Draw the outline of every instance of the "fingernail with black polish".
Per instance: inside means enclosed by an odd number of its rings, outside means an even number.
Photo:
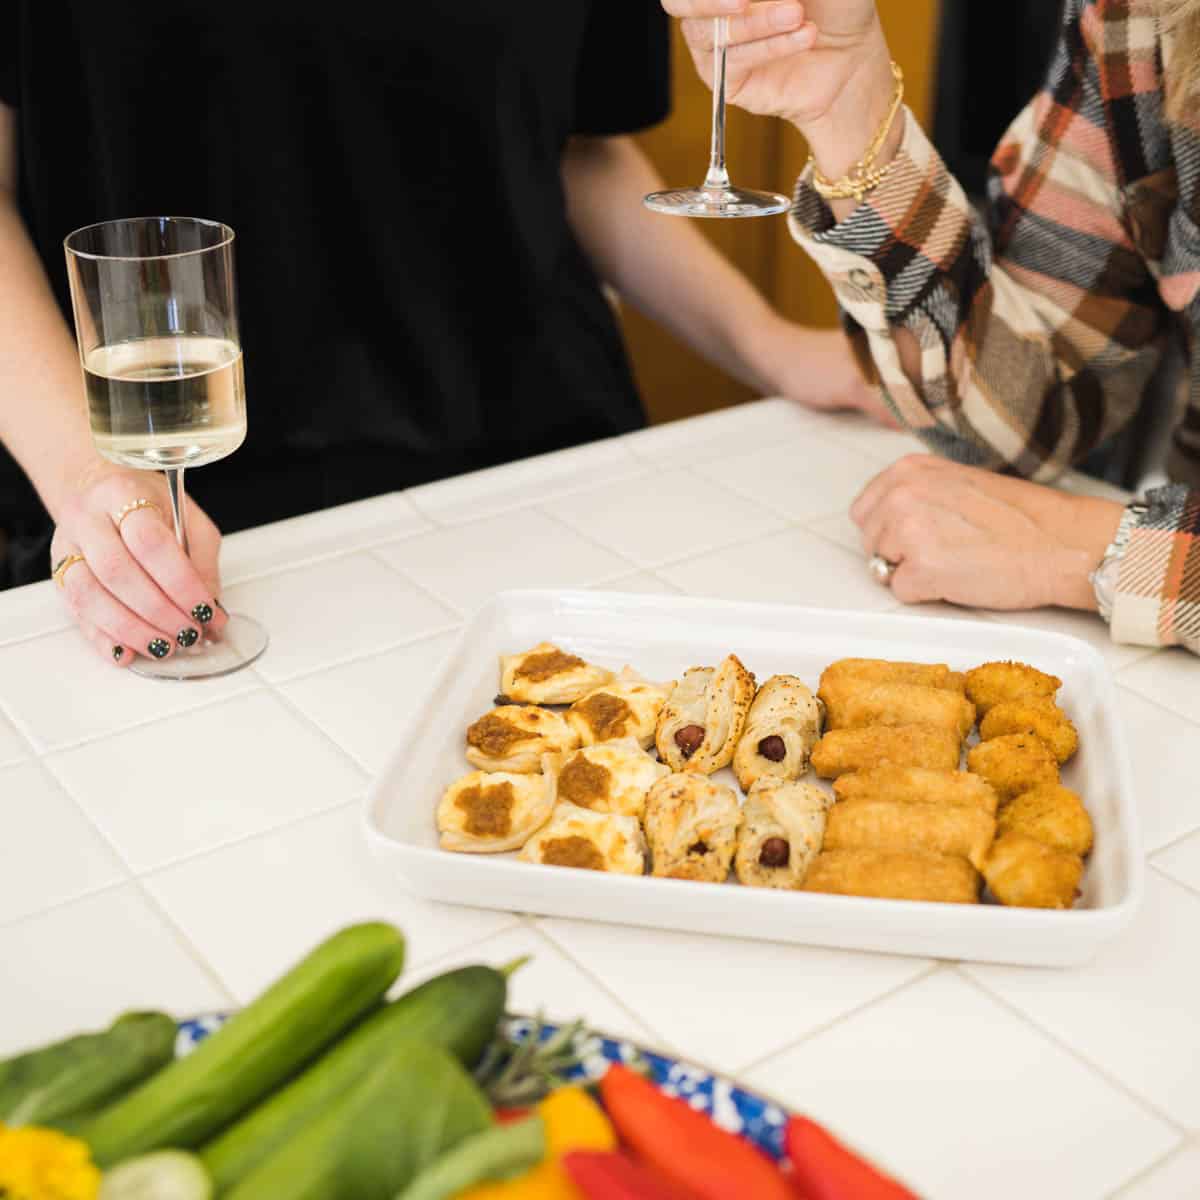
[[[214,614],[211,606],[206,603],[202,603],[195,606],[191,611],[191,615],[201,624],[206,624],[211,621]]]
[[[179,631],[176,639],[179,646],[184,649],[189,648],[198,641],[199,633],[195,628],[189,627]]]
[[[124,652],[124,647],[120,645],[114,645],[112,648],[112,656],[114,660],[119,661],[123,658]]]
[[[149,643],[148,648],[149,653],[154,657],[158,659],[164,658],[170,652],[170,646],[169,642],[161,638],[156,638]]]

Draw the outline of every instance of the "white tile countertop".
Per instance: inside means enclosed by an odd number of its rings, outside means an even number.
[[[161,1006],[180,1015],[241,1004],[325,934],[355,919],[388,918],[407,933],[412,979],[466,961],[535,957],[514,979],[513,1006],[631,1036],[738,1076],[819,1119],[930,1197],[1182,1198],[1200,1195],[1200,664],[1183,652],[1113,646],[1096,617],[1058,612],[984,617],[1069,632],[1100,648],[1112,666],[1129,731],[1149,868],[1146,902],[1132,924],[1085,969],[1057,970],[970,965],[732,940],[446,906],[407,896],[366,851],[360,828],[362,798],[466,615],[504,587],[595,587],[886,610],[900,606],[868,576],[846,508],[863,483],[916,444],[849,415],[816,415],[774,399],[236,534],[224,546],[225,603],[265,622],[272,646],[256,666],[224,680],[174,685],[149,682],[105,665],[84,646],[49,582],[0,595],[0,1054],[106,1022],[123,1007]]]

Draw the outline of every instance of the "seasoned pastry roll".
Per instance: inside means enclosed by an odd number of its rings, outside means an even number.
[[[765,682],[754,697],[733,756],[733,770],[743,791],[748,792],[759,779],[796,780],[806,771],[812,749],[820,735],[823,714],[821,704],[799,678],[791,675],[775,675]]]
[[[923,725],[887,725],[829,731],[824,735],[813,750],[811,759],[814,770],[820,777],[829,778],[882,766],[916,767],[952,771],[958,767],[961,749],[960,737],[956,731]]]
[[[541,772],[543,755],[567,753],[579,745],[578,736],[559,713],[531,705],[509,705],[496,708],[471,724],[466,731],[466,758],[474,766],[484,771],[520,773]]]
[[[676,771],[687,769],[710,774],[730,763],[755,691],[754,677],[732,653],[715,668],[690,668],[675,686],[661,712],[655,739],[660,758]]]
[[[633,737],[646,750],[654,744],[658,720],[671,688],[646,681],[627,666],[613,680],[594,689],[573,704],[566,714],[566,718],[583,746]]]
[[[670,774],[670,767],[658,762],[630,738],[582,748],[549,769],[556,777],[556,803],[566,803],[603,813],[614,813],[640,819],[644,811],[647,793],[658,780]]]
[[[1039,737],[1051,749],[1060,765],[1066,763],[1076,752],[1079,742],[1077,730],[1065,713],[1051,700],[1036,698],[1028,698],[1014,701],[1007,701],[994,705],[980,723],[980,740],[985,741],[1007,734],[1031,733]]]
[[[932,687],[956,692],[960,695],[964,693],[965,679],[961,673],[952,671],[946,664],[929,664],[862,658],[845,658],[830,664],[822,674],[821,683],[839,677],[852,678],[879,683],[906,683]]]
[[[651,853],[653,875],[661,877],[719,883],[727,880],[743,816],[735,794],[730,788],[716,784],[699,773],[688,771],[669,775],[656,783],[647,796],[644,824]]]
[[[567,704],[575,702],[592,690],[613,679],[613,672],[590,664],[550,643],[544,642],[523,653],[500,657],[501,677],[500,692],[506,699],[539,704]]]
[[[883,682],[879,683],[844,676],[824,679],[818,694],[826,706],[826,728],[832,730],[884,725],[922,724],[950,730],[963,739],[971,730],[975,717],[975,708],[964,696],[952,691],[916,684]]]
[[[1093,846],[1094,832],[1092,821],[1078,793],[1060,785],[1044,785],[1015,797],[1004,809],[997,823],[997,834],[1022,833],[1056,849],[1082,856],[1089,854]]]
[[[572,867],[640,876],[645,871],[646,845],[639,822],[633,817],[589,811],[570,804],[559,804],[548,822],[526,842],[518,857],[523,861],[547,865]]]
[[[946,771],[913,767],[884,766],[839,777],[834,784],[834,793],[839,802],[862,798],[886,798],[898,801],[978,808],[990,817],[994,817],[998,807],[998,796],[990,784],[978,775],[963,771]]]
[[[968,751],[967,758],[968,770],[986,780],[996,792],[1002,807],[1020,794],[1041,786],[1059,783],[1058,765],[1053,753],[1039,737],[1026,733],[1015,733],[996,737],[988,741],[980,743]]]
[[[899,852],[869,849],[823,850],[814,861],[802,886],[803,891],[877,898],[975,904],[979,899],[979,874],[964,858],[917,852]]]
[[[738,880],[745,886],[795,889],[800,886],[811,863],[821,849],[828,809],[833,802],[829,795],[813,784],[764,778],[759,780],[751,787],[742,810],[743,819],[735,859],[735,870]]]
[[[524,844],[550,817],[554,802],[553,780],[544,775],[475,771],[461,778],[447,788],[437,809],[436,819],[441,845],[446,850],[474,853],[491,853],[515,850]]]
[[[1024,834],[1009,832],[995,840],[984,867],[984,874],[991,892],[1003,905],[1052,909],[1070,909],[1078,896],[1083,872],[1083,860],[1079,855],[1058,850]]]
[[[920,852],[964,858],[979,870],[995,835],[996,819],[979,807],[895,800],[884,796],[874,796],[837,802],[828,814],[824,843],[825,849],[873,849],[900,852]]]
[[[981,717],[987,714],[992,707],[1003,702],[1031,698],[1039,698],[1053,700],[1062,683],[1060,679],[1026,664],[1009,661],[987,662],[965,674],[967,696],[976,706]]]

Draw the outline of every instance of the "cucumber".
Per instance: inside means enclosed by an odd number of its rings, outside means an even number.
[[[404,942],[400,932],[386,923],[369,923],[349,927],[329,938],[187,1056],[177,1060],[84,1126],[79,1135],[90,1144],[94,1160],[102,1167],[163,1147],[190,1148],[203,1142],[285,1080],[381,999],[403,966]]]
[[[418,1041],[399,1042],[385,1051],[368,1074],[229,1191],[224,1200],[393,1200],[426,1166],[451,1147],[489,1127],[492,1115],[485,1097],[458,1061],[442,1048]]]
[[[213,1193],[212,1182],[197,1157],[182,1151],[160,1151],[128,1160],[103,1174],[97,1200],[211,1200]]]
[[[425,1041],[443,1046],[469,1067],[476,1063],[493,1034],[505,1007],[506,977],[500,972],[484,966],[472,965],[440,975],[416,987],[362,1022],[296,1078],[253,1109],[199,1151],[219,1195],[234,1185],[368,1072],[386,1048],[402,1038]]]
[[[173,1058],[177,1031],[175,1020],[162,1012],[125,1013],[105,1032],[78,1035],[0,1062],[0,1123],[11,1127],[24,1124],[55,1125],[87,1110],[96,1109],[166,1065]]]

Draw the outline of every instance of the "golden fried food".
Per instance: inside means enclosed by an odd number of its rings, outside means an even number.
[[[1002,807],[1017,796],[1040,786],[1057,784],[1059,779],[1057,761],[1052,751],[1038,736],[1027,733],[1015,733],[995,737],[972,748],[967,755],[968,770],[986,780],[995,789]]]
[[[980,714],[984,715],[996,704],[1033,697],[1052,700],[1063,683],[1060,679],[1026,664],[1009,661],[986,663],[967,672],[965,678],[967,696],[976,706]]]
[[[1051,749],[1060,765],[1068,761],[1078,749],[1079,741],[1076,728],[1066,715],[1053,701],[1035,698],[1003,702],[992,707],[980,723],[980,739],[986,741],[1005,734],[1031,733],[1039,737]]]
[[[886,683],[910,683],[964,694],[965,678],[961,673],[952,671],[946,664],[930,664],[863,658],[844,658],[829,665],[822,674],[821,685],[828,679],[843,678],[855,678],[869,682]]]
[[[841,775],[885,765],[908,766],[947,770],[954,770],[958,766],[960,754],[960,739],[956,732],[927,725],[895,725],[833,730],[827,734],[817,743],[810,760],[817,774],[825,778],[835,778]]]
[[[978,904],[979,874],[964,858],[917,852],[898,852],[868,849],[823,850],[810,868],[802,887],[802,891],[880,898]]]
[[[965,739],[975,721],[975,706],[955,692],[918,684],[883,682],[879,683],[847,676],[824,678],[818,693],[827,710],[826,730],[834,730],[883,725],[888,726],[922,724],[949,730]]]
[[[884,766],[865,771],[844,775],[834,782],[834,792],[838,801],[882,797],[897,801],[977,808],[991,817],[995,816],[999,802],[996,792],[989,783],[978,775],[958,770],[939,770],[916,767]]]
[[[966,858],[978,871],[995,836],[996,819],[979,807],[896,800],[883,795],[840,801],[828,813],[823,845],[825,849],[873,849],[904,852],[915,851]]]
[[[1010,832],[996,839],[984,865],[983,872],[992,893],[1003,905],[1052,909],[1066,909],[1072,907],[1079,893],[1079,886],[1083,872],[1083,861],[1079,855],[1058,850],[1022,833]]]
[[[1022,833],[1058,850],[1085,856],[1092,850],[1094,838],[1093,823],[1078,794],[1062,785],[1046,785],[1018,795],[1003,809],[997,824],[997,834]]]

